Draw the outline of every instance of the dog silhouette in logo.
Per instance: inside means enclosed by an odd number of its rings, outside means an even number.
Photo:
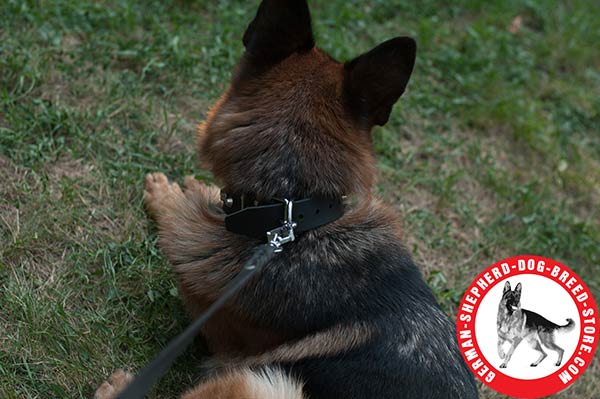
[[[543,348],[555,351],[558,355],[555,365],[560,367],[565,350],[555,343],[555,332],[559,331],[566,332],[574,329],[575,323],[573,319],[566,319],[567,324],[563,326],[555,324],[537,313],[521,308],[521,300],[522,286],[519,282],[512,291],[510,282],[506,281],[504,288],[502,298],[499,304],[497,322],[498,343],[497,347],[499,356],[503,361],[499,368],[506,368],[517,346],[524,340],[541,355],[535,362],[531,363],[531,367],[537,367],[548,355]],[[510,348],[506,354],[503,348],[506,341],[510,342]]]

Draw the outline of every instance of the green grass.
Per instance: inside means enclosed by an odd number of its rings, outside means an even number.
[[[168,264],[156,248],[156,235],[143,210],[141,200],[143,174],[159,169],[176,178],[191,173],[210,179],[208,172],[195,169],[194,140],[195,125],[227,84],[233,64],[242,51],[241,34],[257,8],[255,2],[229,1],[214,2],[109,0],[92,2],[66,0],[0,1],[0,398],[90,397],[96,386],[116,367],[139,368],[187,323]],[[558,259],[577,271],[600,299],[600,52],[600,20],[595,0],[486,2],[473,0],[408,2],[409,1],[311,1],[315,32],[320,46],[339,59],[348,59],[395,35],[410,34],[419,42],[418,62],[408,91],[395,109],[389,124],[374,133],[381,177],[378,190],[402,214],[407,243],[446,310],[452,315],[468,282],[486,266],[499,259],[521,253],[534,253]],[[191,384],[203,351],[199,346],[174,368],[156,394],[172,394]],[[559,398],[600,398],[600,362],[596,359],[586,374]],[[524,22],[516,34],[507,29],[518,14]],[[502,397],[482,388],[483,398]]]

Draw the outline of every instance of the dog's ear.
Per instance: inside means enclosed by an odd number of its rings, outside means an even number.
[[[416,55],[416,42],[410,37],[397,37],[383,43],[366,53],[345,64],[344,93],[345,101],[352,115],[356,117],[370,127],[374,125],[383,125],[388,121],[392,108],[395,103],[404,92],[414,67]]]
[[[516,294],[518,299],[520,299],[522,290],[522,286],[521,283],[518,283],[515,288],[515,290],[514,290]]]
[[[503,295],[505,294],[511,290],[511,286],[509,281],[507,281],[504,286]]]
[[[260,64],[270,64],[278,61],[297,51],[308,50],[314,47],[314,40],[311,25],[310,13],[306,0],[263,0],[260,5],[255,17],[246,30],[242,40],[246,50],[247,56],[254,62]]]

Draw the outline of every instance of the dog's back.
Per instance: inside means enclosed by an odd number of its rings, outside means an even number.
[[[462,360],[456,343],[453,325],[437,304],[434,297],[407,252],[399,245],[397,235],[388,225],[396,219],[385,209],[372,208],[370,213],[378,214],[378,218],[370,218],[362,225],[349,224],[345,218],[355,216],[351,213],[340,220],[338,228],[346,231],[325,231],[301,237],[295,248],[291,248],[269,268],[252,290],[277,286],[279,292],[264,307],[264,317],[275,312],[278,316],[272,328],[294,328],[300,336],[316,336],[315,341],[305,340],[301,345],[304,352],[316,352],[281,361],[274,357],[274,363],[304,383],[304,391],[309,398],[330,398],[335,397],[353,399],[384,398],[477,398],[477,392],[470,372]],[[335,330],[337,326],[346,326],[330,335],[318,333]],[[353,250],[340,250],[344,244]],[[309,291],[311,296],[301,295]]]
[[[529,330],[533,330],[537,331],[541,333],[546,332],[551,332],[559,330],[563,330],[568,331],[575,327],[575,323],[573,319],[567,319],[567,325],[559,325],[547,319],[539,314],[529,310],[523,308],[523,313],[525,317],[526,321],[526,326]]]

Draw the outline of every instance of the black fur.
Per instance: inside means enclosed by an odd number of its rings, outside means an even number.
[[[398,37],[385,42],[366,53],[345,64],[346,74],[344,88],[346,100],[352,114],[365,121],[369,126],[376,125],[384,125],[388,121],[393,105],[404,92],[412,72],[416,57],[416,42],[410,37]]]
[[[542,332],[550,332],[558,329],[563,327],[530,310],[523,309],[522,311],[526,316],[526,327],[531,329],[535,329]]]
[[[268,64],[282,59],[296,51],[308,50],[315,46],[312,31],[310,13],[306,1],[300,0],[290,0],[286,1],[276,0],[265,0],[260,5],[255,18],[249,25],[243,37],[243,43],[246,49],[247,55],[255,64]]]
[[[301,235],[294,244],[285,250],[285,256],[278,257],[263,270],[260,277],[236,297],[236,307],[243,309],[240,314],[254,319],[250,321],[260,325],[269,325],[276,330],[284,329],[298,338],[325,330],[337,324],[366,323],[375,333],[365,345],[336,356],[305,359],[291,364],[278,364],[304,383],[304,392],[309,399],[339,398],[352,399],[388,398],[425,399],[471,399],[479,396],[471,373],[462,359],[456,342],[454,326],[439,307],[434,296],[407,252],[399,243],[393,243],[384,228],[365,223],[347,230],[324,234],[318,230]],[[263,300],[267,292],[270,300]]]

